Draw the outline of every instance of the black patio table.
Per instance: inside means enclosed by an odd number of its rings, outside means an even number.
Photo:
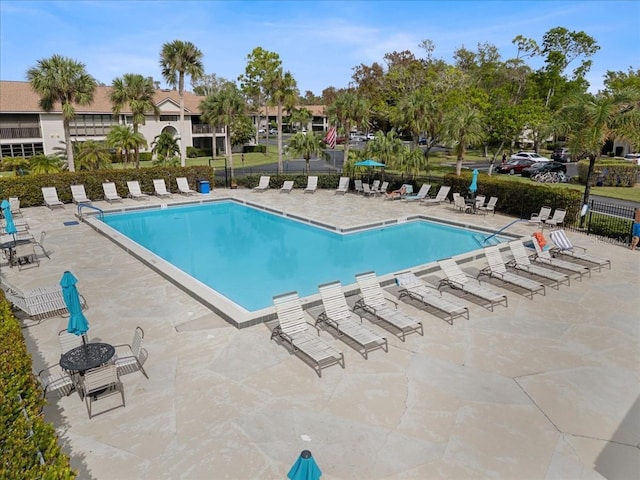
[[[97,343],[87,343],[72,349],[61,356],[60,362],[60,366],[66,370],[79,372],[82,375],[87,370],[101,366],[108,362],[115,355],[115,347],[109,344],[95,342]]]

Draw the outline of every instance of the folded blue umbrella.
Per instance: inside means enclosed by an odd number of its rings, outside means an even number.
[[[322,473],[311,454],[308,450],[304,450],[291,468],[287,476],[291,480],[319,480],[322,474]]]
[[[0,204],[0,208],[2,209],[5,220],[5,234],[11,234],[15,235],[17,233],[17,229],[14,222],[11,211],[10,203],[5,198]]]
[[[476,192],[478,188],[477,185],[477,181],[478,175],[479,173],[477,169],[474,169],[472,173],[472,182],[470,186],[469,187],[469,191],[473,192],[474,193]]]
[[[64,300],[70,315],[68,323],[67,331],[78,336],[83,335],[88,331],[89,325],[87,320],[83,313],[78,291],[76,286],[77,280],[70,271],[65,271],[61,279],[60,283],[62,290]]]

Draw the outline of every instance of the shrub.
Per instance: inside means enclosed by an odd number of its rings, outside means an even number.
[[[244,145],[243,148],[243,153],[250,153],[254,152],[255,153],[266,153],[266,145],[258,144],[260,145]]]
[[[70,466],[68,457],[61,452],[53,425],[46,423],[40,414],[44,402],[42,390],[32,373],[32,363],[18,321],[11,312],[11,306],[0,291],[0,447],[2,452],[0,466],[0,479],[33,479],[37,478],[60,479],[73,479],[76,475]],[[45,463],[41,465],[37,452],[41,453]]]
[[[70,186],[74,184],[83,184],[88,197],[92,199],[100,199],[104,197],[102,183],[106,181],[114,182],[121,196],[126,196],[128,191],[126,182],[132,180],[139,180],[142,191],[153,192],[153,179],[163,178],[169,190],[177,191],[175,177],[186,177],[190,185],[194,185],[198,180],[209,180],[211,185],[214,186],[213,170],[207,166],[174,167],[169,165],[149,168],[136,169],[84,171],[34,175],[15,177],[0,178],[0,190],[5,198],[14,196],[19,198],[22,206],[26,207],[44,205],[41,187],[56,187],[60,200],[65,203],[72,203],[72,198]]]
[[[141,162],[144,161],[152,161],[153,156],[152,152],[140,152],[139,155],[139,159]]]
[[[635,163],[617,159],[600,159],[595,164],[591,179],[591,185],[625,187],[634,187],[640,168]],[[589,166],[589,160],[583,160],[577,163],[578,169],[578,175],[580,183],[585,184]]]

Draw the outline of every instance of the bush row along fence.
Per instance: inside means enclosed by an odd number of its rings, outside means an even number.
[[[633,223],[637,209],[633,207],[592,200],[589,203],[588,213],[585,216],[583,228],[588,234],[608,239],[611,243],[629,244],[631,239]]]
[[[36,479],[74,479],[77,475],[70,467],[69,458],[61,452],[53,425],[45,422],[41,415],[41,410],[44,404],[43,391],[32,372],[32,359],[28,353],[19,323],[11,311],[11,306],[0,290],[0,415],[1,419],[0,432],[0,478],[9,480]]]
[[[128,193],[127,181],[139,181],[142,192],[154,193],[153,179],[164,179],[168,190],[177,193],[177,185],[175,179],[179,177],[186,177],[189,183],[194,189],[198,181],[203,180],[209,181],[212,186],[214,182],[213,169],[206,166],[193,166],[191,167],[158,167],[139,169],[134,168],[118,170],[113,169],[93,171],[65,172],[50,174],[43,174],[18,177],[0,178],[0,197],[4,199],[10,197],[18,197],[23,207],[44,205],[41,187],[56,187],[60,201],[67,203],[72,202],[71,185],[80,184],[84,185],[87,197],[96,200],[104,198],[102,183],[107,182],[114,182],[120,196],[126,197]]]

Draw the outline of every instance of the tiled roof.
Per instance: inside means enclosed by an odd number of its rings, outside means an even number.
[[[0,113],[38,113],[42,111],[39,106],[39,96],[31,88],[29,82],[9,81],[0,81]],[[112,113],[112,105],[109,99],[111,86],[97,86],[92,104],[85,106],[75,106],[76,113]],[[177,90],[166,90],[156,89],[155,102],[157,106],[168,100],[172,100],[175,105],[175,112],[179,114],[179,96]],[[199,104],[205,98],[186,91],[184,92],[185,112],[199,114]],[[305,105],[301,107],[311,111],[313,116],[325,116],[325,105]],[[276,107],[267,107],[269,116],[277,116],[277,111]],[[131,113],[126,105],[122,108],[121,113]],[[61,109],[58,103],[52,111],[60,113]],[[163,110],[164,115],[169,111],[165,106]],[[264,116],[264,107],[262,112]]]
[[[42,111],[39,106],[39,96],[31,88],[29,82],[7,81],[0,81],[0,113],[38,113]],[[107,86],[97,86],[92,104],[85,106],[75,106],[76,113],[112,113],[112,105],[109,99],[111,87]],[[177,90],[163,90],[157,89],[154,102],[158,105],[170,98],[176,105],[175,111],[179,114],[179,96]],[[184,92],[185,112],[199,113],[199,105],[204,97],[198,96],[190,92]],[[127,105],[122,108],[122,113],[131,113]],[[53,112],[61,112],[60,106],[58,103],[54,108]],[[167,109],[163,107],[163,113],[167,113]]]

